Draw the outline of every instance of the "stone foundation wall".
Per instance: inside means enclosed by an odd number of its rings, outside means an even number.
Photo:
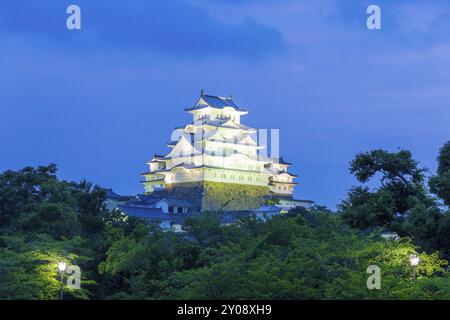
[[[189,201],[194,205],[194,211],[240,210],[245,210],[257,208],[265,203],[265,198],[269,193],[269,188],[266,186],[256,186],[217,182],[205,181],[203,182],[196,182],[167,185],[167,192]]]
[[[265,196],[269,194],[269,188],[266,186],[255,186],[238,184],[224,183],[206,181],[204,184],[204,188],[205,192],[203,197],[202,206],[204,211],[210,210],[214,211],[221,210],[245,210],[257,208],[265,203],[264,195]]]

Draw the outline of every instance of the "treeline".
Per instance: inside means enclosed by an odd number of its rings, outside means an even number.
[[[360,299],[450,299],[450,277],[447,268],[450,252],[450,141],[440,150],[437,173],[429,178],[407,150],[394,153],[378,150],[357,155],[349,168],[363,185],[352,188],[336,214],[320,206],[309,211],[300,208],[265,222],[247,218],[234,225],[224,226],[219,224],[219,213],[212,212],[194,216],[185,221],[185,234],[163,232],[156,226],[106,210],[102,205],[105,192],[89,183],[61,181],[56,177],[56,165],[3,172],[0,176],[0,299],[58,299],[60,284],[56,267],[58,260],[81,267],[82,281],[80,290],[65,288],[67,299]],[[381,290],[368,290],[366,268],[375,264],[381,269]],[[413,285],[411,267],[408,260],[411,253],[420,254],[421,262],[417,270],[417,284]],[[389,240],[382,237],[385,233],[398,234],[399,240]],[[377,186],[371,189],[364,185],[369,182]]]
[[[383,150],[377,150],[357,155],[350,165],[350,170],[363,185],[353,187],[350,191],[347,198],[339,207],[343,220],[353,227],[363,230],[369,230],[375,227],[381,227],[402,237],[410,237],[426,251],[439,250],[445,259],[450,259],[450,214],[448,210],[450,206],[450,140],[441,149],[437,159],[438,167],[436,174],[427,179],[425,174],[429,173],[416,162],[409,151],[400,151],[394,154]],[[378,187],[372,190],[363,184],[379,179]]]

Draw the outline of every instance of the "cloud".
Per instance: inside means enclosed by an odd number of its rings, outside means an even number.
[[[396,16],[396,20],[400,30],[409,33],[422,33],[447,36],[450,28],[449,17],[450,19],[450,7],[447,1],[445,2],[437,0],[431,4],[422,2],[398,4],[396,8],[397,15]]]
[[[75,1],[34,0],[5,1],[0,4],[0,28],[4,30],[3,37],[24,37],[34,41],[44,42],[71,50],[82,50],[109,49],[128,52],[134,50],[140,52],[152,51],[181,56],[205,57],[212,56],[235,56],[248,58],[261,57],[281,51],[283,44],[282,36],[277,30],[252,19],[244,19],[238,23],[215,19],[203,9],[184,0],[158,1],[131,0],[127,1],[112,0],[105,2],[81,0],[75,2],[82,9],[82,31],[70,31],[65,28],[66,7]]]

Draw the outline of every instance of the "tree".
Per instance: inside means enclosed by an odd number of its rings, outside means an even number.
[[[20,216],[35,209],[42,201],[52,201],[65,200],[65,194],[61,192],[57,180],[56,175],[57,168],[55,164],[51,164],[47,167],[41,166],[37,168],[27,167],[15,172],[11,170],[3,172],[0,176],[0,228],[10,226]]]
[[[368,187],[356,187],[352,188],[347,199],[343,201],[339,207],[345,220],[351,225],[356,227],[365,228],[381,226],[402,233],[402,223],[411,210],[418,204],[423,204],[428,207],[433,205],[432,199],[428,196],[424,183],[424,175],[425,169],[419,167],[409,151],[403,150],[393,153],[382,150],[375,150],[358,154],[350,165],[350,172],[355,175],[359,182],[366,183],[376,175],[380,175],[380,186],[371,192]]]
[[[59,287],[56,265],[57,260],[64,260],[76,264],[82,268],[82,273],[85,278],[82,283],[87,286],[97,274],[97,265],[93,257],[103,258],[101,245],[107,243],[104,240],[102,216],[102,203],[104,197],[97,188],[85,182],[80,183],[61,181],[56,176],[57,168],[54,163],[47,166],[27,167],[17,171],[8,170],[0,174],[0,228],[2,235],[0,242],[0,253],[4,259],[0,265],[0,272],[2,276],[2,288],[0,298],[52,299],[58,297]],[[67,297],[86,298],[92,293],[85,288],[77,291],[69,292]],[[90,241],[96,236],[101,236],[94,241]]]
[[[418,167],[418,163],[412,159],[411,154],[407,151],[392,153],[381,150],[374,151],[358,154],[351,163],[350,170],[362,184],[379,175],[380,179],[379,187],[372,191],[366,186],[358,186],[351,189],[347,198],[339,205],[340,212],[344,220],[353,227],[365,230],[381,227],[387,230],[395,232],[399,235],[412,238],[414,242],[429,252],[439,250],[445,258],[450,258],[450,245],[449,241],[450,229],[450,212],[445,213],[440,208],[438,204],[428,192],[423,174],[425,170]],[[437,175],[429,179],[430,189],[448,204],[449,197],[450,175],[450,142],[447,142],[441,149],[438,159],[438,165]]]
[[[201,244],[208,245],[216,244],[222,241],[224,236],[223,233],[223,229],[220,223],[220,218],[221,212],[216,213],[214,212],[205,212],[205,213],[194,215],[186,219],[183,226],[184,230],[190,232]]]
[[[450,208],[450,141],[447,141],[441,149],[439,155],[437,159],[438,163],[437,175],[431,177],[429,183],[431,192],[432,192],[442,199],[445,204]]]
[[[80,238],[74,238],[70,240],[56,241],[50,237],[42,235],[35,238],[32,243],[27,243],[23,238],[15,236],[4,236],[0,237],[0,287],[0,299],[37,299],[54,300],[59,299],[60,285],[61,285],[57,267],[57,261],[65,261],[70,264],[77,265],[84,271],[86,263],[89,259],[90,252],[83,247],[83,240]],[[82,271],[81,289],[77,290],[73,290],[66,287],[64,290],[66,299],[88,299],[91,294],[90,289],[95,282],[86,278],[86,274]]]

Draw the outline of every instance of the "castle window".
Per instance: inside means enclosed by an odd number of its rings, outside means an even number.
[[[177,213],[182,213],[183,212],[183,208],[181,207],[177,207]]]
[[[171,213],[175,212],[174,211],[174,210],[173,206],[169,206],[168,208],[168,212]]]

